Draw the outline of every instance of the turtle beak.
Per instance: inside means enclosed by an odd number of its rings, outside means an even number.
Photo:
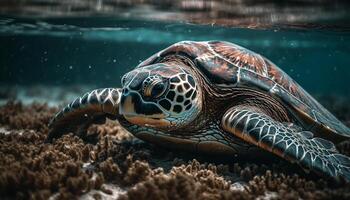
[[[135,108],[135,106],[133,98],[131,95],[127,95],[123,93],[121,97],[121,99],[119,109],[119,113],[122,115],[136,115]]]
[[[152,126],[150,127],[166,126],[171,125],[169,121],[165,119],[165,114],[154,104],[145,102],[138,93],[132,91],[127,93],[125,89],[123,91],[119,108],[119,113],[125,117],[130,123],[142,126]]]

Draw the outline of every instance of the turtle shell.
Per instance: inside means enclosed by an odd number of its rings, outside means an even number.
[[[172,54],[177,55],[182,55],[190,58],[199,70],[207,77],[211,84],[215,84],[221,87],[248,87],[257,89],[263,91],[280,100],[298,121],[303,126],[304,130],[308,130],[334,140],[339,136],[350,137],[350,130],[310,95],[299,85],[283,71],[269,60],[258,54],[233,43],[218,41],[201,42],[185,41],[177,43],[154,55],[140,64],[139,67],[155,63],[160,59]]]

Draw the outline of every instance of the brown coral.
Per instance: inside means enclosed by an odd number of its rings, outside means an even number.
[[[0,133],[0,196],[21,199],[46,199],[53,195],[61,199],[73,199],[88,193],[93,188],[92,197],[99,200],[104,195],[112,195],[116,192],[106,187],[105,183],[111,184],[121,188],[125,192],[120,195],[119,199],[253,199],[260,197],[298,199],[350,199],[350,184],[335,185],[324,180],[318,180],[317,176],[305,173],[297,166],[276,158],[259,162],[249,160],[245,161],[226,159],[221,160],[209,157],[180,152],[172,152],[140,141],[134,138],[115,122],[108,120],[106,124],[99,126],[92,126],[88,131],[93,135],[99,135],[97,144],[88,144],[70,133],[50,144],[43,143],[48,131],[47,123],[56,110],[45,105],[35,104],[26,107],[19,103],[9,102],[7,105],[0,107],[0,124],[7,133]],[[349,142],[338,145],[341,152],[349,155]]]

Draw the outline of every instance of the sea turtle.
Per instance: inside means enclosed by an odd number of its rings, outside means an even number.
[[[121,125],[138,138],[167,147],[192,151],[223,154],[247,155],[265,150],[304,167],[331,177],[342,177],[350,181],[350,158],[339,153],[334,144],[350,137],[350,129],[343,124],[312,97],[284,72],[269,60],[258,54],[233,43],[218,41],[197,42],[193,41],[185,41],[174,44],[157,53],[138,65],[135,69],[126,74],[122,78],[122,88],[108,88],[93,90],[76,99],[59,112],[52,120],[50,124],[51,130],[46,141],[50,141],[68,132],[84,133],[89,125],[97,121],[102,122],[104,118],[118,119]]]

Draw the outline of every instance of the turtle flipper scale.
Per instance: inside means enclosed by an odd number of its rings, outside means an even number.
[[[286,123],[281,123],[273,119],[256,108],[248,106],[238,106],[230,109],[225,113],[222,119],[222,126],[224,130],[250,143],[260,147],[279,156],[292,162],[296,162],[303,167],[335,178],[342,177],[349,181],[350,181],[350,158],[339,153],[332,142],[321,138],[313,137],[312,133],[308,131],[304,131],[300,128],[296,128],[296,125],[290,126]]]
[[[101,89],[96,89],[92,91],[86,93],[82,96],[77,98],[65,107],[58,112],[50,122],[49,125],[50,130],[45,142],[51,142],[55,138],[57,138],[68,132],[76,132],[78,136],[82,137],[87,128],[92,124],[100,124],[105,122],[106,117],[113,119],[118,117],[119,104],[121,95],[121,89],[115,88],[105,88]]]

